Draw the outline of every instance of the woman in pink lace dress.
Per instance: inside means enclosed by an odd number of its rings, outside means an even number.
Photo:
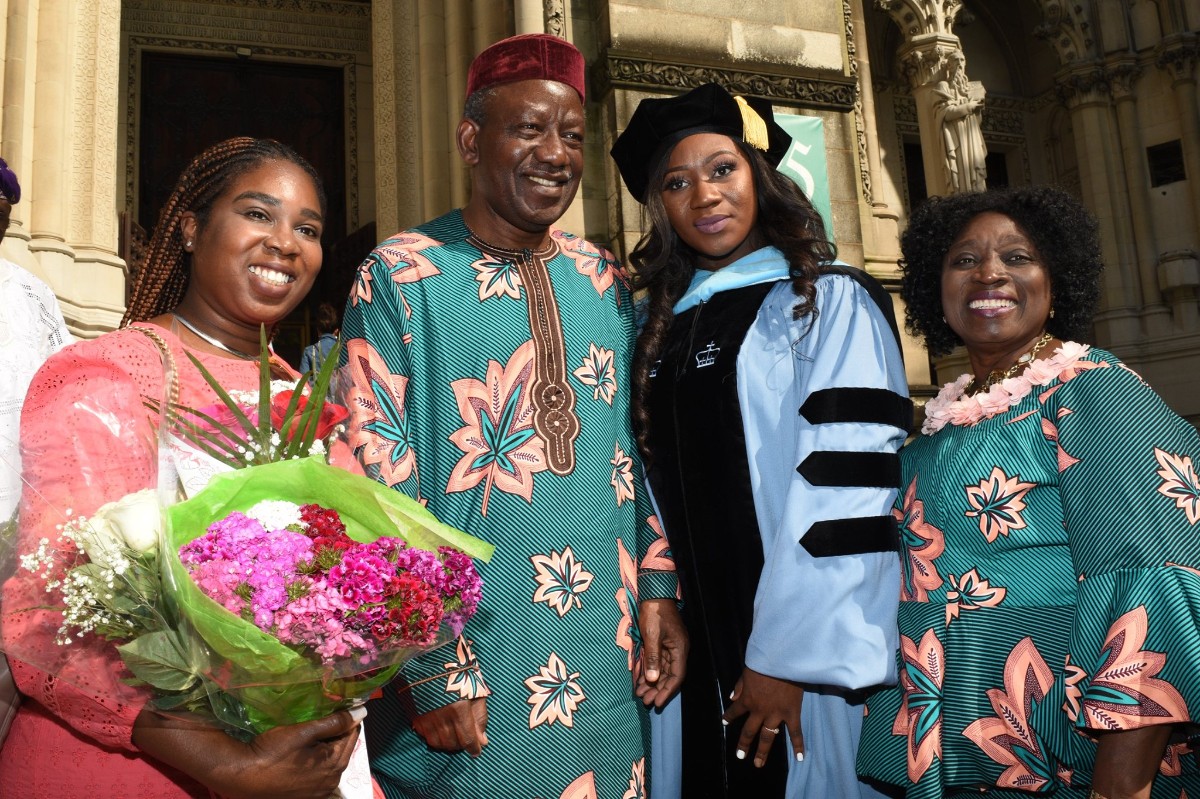
[[[120,330],[67,348],[49,360],[33,380],[22,419],[21,438],[26,481],[21,521],[24,550],[43,537],[54,541],[63,514],[91,516],[101,504],[157,484],[157,438],[143,399],[166,397],[164,364],[168,351],[178,370],[179,401],[195,408],[218,401],[187,355],[193,355],[227,388],[253,389],[258,383],[259,327],[280,321],[306,296],[321,266],[320,240],[325,203],[318,175],[295,151],[274,141],[242,138],[219,143],[197,157],[182,175],[160,218]],[[37,579],[14,577],[3,586],[3,641],[24,700],[0,755],[0,796],[68,797],[329,797],[357,741],[357,722],[346,712],[304,724],[276,728],[245,744],[219,730],[160,715],[148,705],[149,692],[124,684],[129,674],[111,644],[86,635],[63,647],[54,643],[62,613],[44,606],[48,599]],[[281,360],[277,369],[295,375]]]

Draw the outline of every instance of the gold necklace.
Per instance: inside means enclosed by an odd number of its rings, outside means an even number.
[[[1018,372],[1032,361],[1035,357],[1054,337],[1048,332],[1042,335],[1029,351],[1020,356],[1015,363],[1005,370],[995,370],[991,371],[980,386],[976,388],[976,380],[974,377],[967,385],[963,395],[969,395],[987,392],[993,386],[1015,376]]]

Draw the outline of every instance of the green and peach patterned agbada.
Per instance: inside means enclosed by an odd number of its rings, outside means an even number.
[[[629,416],[629,366],[635,335],[634,314],[625,277],[610,252],[555,229],[542,252],[501,250],[474,238],[457,210],[382,243],[362,266],[344,318],[346,399],[351,412],[350,442],[369,475],[426,503],[441,520],[495,544],[495,557],[479,567],[484,581],[483,603],[458,644],[416,658],[370,708],[367,736],[373,770],[388,797],[509,797],[513,799],[642,799],[646,794],[646,714],[632,692],[632,677],[640,667],[637,597],[675,597],[677,589],[672,560],[646,494]],[[408,725],[411,716],[463,698],[487,696],[489,742],[480,757],[431,751]]]
[[[1168,409],[1142,379],[1108,352],[1069,344],[1062,349],[1075,354],[1039,380],[1017,404],[972,424],[951,422],[902,449],[903,485],[894,513],[902,529],[901,684],[870,699],[857,763],[860,774],[907,787],[909,799],[969,795],[1086,797],[1097,753],[1092,731],[1123,730],[1166,722],[1186,731],[1200,709],[1200,486],[1197,476],[1200,442],[1196,429]],[[1200,772],[1186,740],[1176,739],[1166,752],[1152,794],[1157,799],[1200,797]]]

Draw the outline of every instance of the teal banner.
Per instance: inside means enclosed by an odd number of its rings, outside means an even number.
[[[793,145],[779,165],[779,170],[793,179],[810,199],[824,220],[827,233],[832,241],[833,231],[823,122],[821,118],[789,114],[775,114],[775,121],[793,137]]]

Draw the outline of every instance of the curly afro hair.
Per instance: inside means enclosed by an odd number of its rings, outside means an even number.
[[[1047,320],[1046,330],[1059,339],[1076,340],[1087,335],[1099,296],[1102,263],[1097,223],[1093,215],[1074,197],[1053,187],[1022,187],[930,198],[914,211],[901,241],[902,297],[906,304],[906,317],[908,332],[923,338],[930,355],[945,355],[963,342],[944,320],[941,298],[941,277],[944,257],[957,236],[972,218],[984,212],[996,212],[1010,217],[1032,241],[1047,268],[1051,282],[1054,316]]]

